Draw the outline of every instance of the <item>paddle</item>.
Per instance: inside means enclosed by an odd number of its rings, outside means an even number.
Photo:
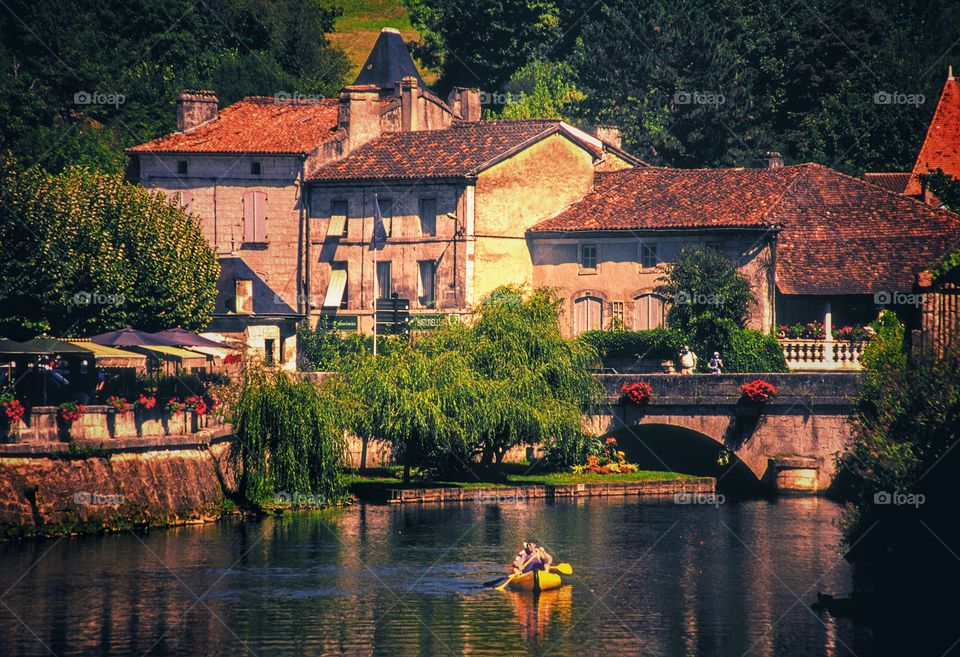
[[[516,574],[508,576],[503,576],[483,583],[483,586],[487,588],[495,587],[500,590],[514,578]],[[551,569],[556,571],[563,575],[570,575],[573,573],[572,566],[568,563],[560,563],[550,567]]]
[[[499,591],[503,591],[508,584],[516,577],[521,574],[523,574],[523,570],[532,562],[536,555],[534,554],[522,565],[518,571],[508,576],[499,584],[495,586],[495,589]]]

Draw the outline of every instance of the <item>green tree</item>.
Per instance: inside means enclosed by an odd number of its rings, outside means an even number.
[[[477,435],[476,448],[482,466],[501,463],[505,452],[518,445],[544,444],[554,441],[569,441],[581,435],[581,415],[595,398],[597,388],[590,371],[597,359],[596,351],[585,342],[563,338],[559,330],[560,299],[549,290],[539,289],[529,293],[518,287],[500,287],[479,306],[469,329],[457,331],[455,342],[482,385],[477,416],[463,419],[470,423]]]
[[[535,61],[528,64],[515,73],[505,88],[509,99],[500,112],[491,112],[491,118],[514,119],[550,118],[569,119],[570,110],[575,103],[584,100],[585,95],[578,90],[573,80],[572,69],[565,63]]]
[[[235,439],[230,455],[238,470],[238,492],[243,500],[254,506],[262,504],[275,494],[312,495],[329,504],[342,500],[346,493],[342,470],[345,447],[343,428],[347,421],[339,401],[341,382],[333,377],[319,386],[308,380],[296,380],[282,370],[270,373],[256,368],[248,368],[245,373],[241,391],[233,417]]]
[[[130,325],[147,330],[159,330],[173,326],[195,329],[208,325],[214,308],[219,264],[196,221],[158,193],[124,182],[120,174],[103,174],[84,168],[72,168],[54,176],[37,167],[20,171],[13,159],[5,159],[0,168],[0,333],[23,338],[48,330],[57,335],[95,333]]]
[[[930,192],[948,209],[955,211],[960,211],[960,181],[952,177],[941,169],[938,169],[928,174],[921,174],[920,177],[927,185]]]
[[[340,10],[317,0],[211,0],[199,3],[182,0],[134,0],[122,3],[106,3],[93,0],[10,0],[0,14],[0,132],[0,146],[13,151],[22,161],[58,171],[68,164],[85,164],[116,173],[123,170],[123,149],[175,129],[175,96],[182,88],[214,88],[224,104],[246,95],[273,95],[280,91],[330,96],[340,88],[349,66],[344,54],[330,45],[323,35],[331,32]]]

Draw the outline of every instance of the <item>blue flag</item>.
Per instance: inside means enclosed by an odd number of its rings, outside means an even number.
[[[370,246],[370,250],[377,250],[382,249],[386,242],[387,235],[379,203],[377,193],[374,196],[374,217],[372,238]]]

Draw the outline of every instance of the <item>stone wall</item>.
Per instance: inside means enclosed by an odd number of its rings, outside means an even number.
[[[27,536],[47,536],[204,522],[218,518],[225,512],[227,493],[235,490],[234,474],[229,462],[230,444],[225,437],[209,437],[207,441],[189,440],[136,439],[121,441],[107,449],[80,446],[72,451],[45,449],[30,445],[5,445],[0,452],[0,539]]]
[[[115,414],[108,412],[108,406],[86,406],[84,415],[77,421],[68,426],[58,419],[58,407],[38,406],[32,408],[28,417],[11,430],[8,441],[16,443],[45,443],[68,442],[72,440],[85,440],[108,441],[151,436],[185,436],[219,428],[223,425],[210,416],[198,416],[191,412],[182,411],[177,413],[156,409]]]

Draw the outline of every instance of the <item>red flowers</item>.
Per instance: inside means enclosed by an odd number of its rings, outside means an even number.
[[[156,397],[151,395],[140,394],[138,399],[135,405],[140,409],[145,410],[149,410],[153,409],[156,405]]]
[[[741,386],[740,390],[742,398],[750,402],[760,404],[765,403],[777,395],[777,390],[774,385],[762,379],[757,379]]]
[[[177,413],[184,410],[184,402],[183,402],[177,398],[172,398],[167,401],[166,408],[169,411],[173,413]]]
[[[123,396],[111,396],[107,398],[106,402],[112,412],[119,414],[130,412],[130,404]]]
[[[228,365],[237,363],[241,362],[241,356],[238,354],[227,354],[224,359],[224,364]]]
[[[187,410],[194,412],[196,415],[201,416],[206,414],[208,409],[205,399],[199,395],[197,395],[188,397],[184,400]]]
[[[85,414],[85,407],[81,404],[74,402],[65,402],[59,406],[58,415],[63,422],[67,424],[71,424],[79,420]]]
[[[17,399],[7,400],[2,404],[4,412],[11,425],[13,425],[22,420],[25,410],[23,404]]]
[[[646,405],[650,401],[653,392],[651,386],[645,382],[624,383],[620,389],[621,393],[633,404],[639,406]]]

